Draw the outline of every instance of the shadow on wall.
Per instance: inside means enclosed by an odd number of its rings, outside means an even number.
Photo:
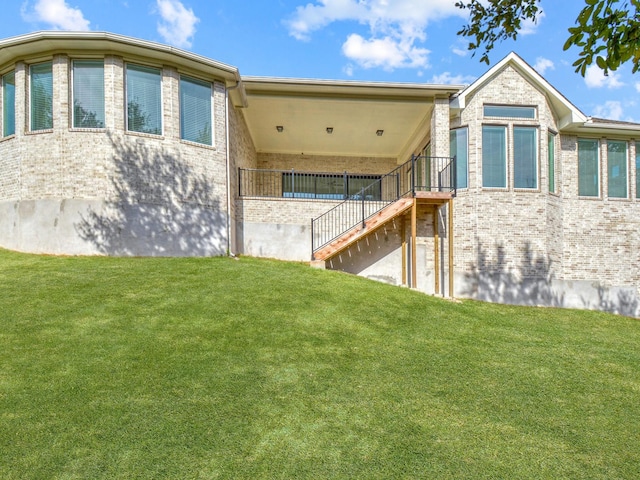
[[[638,293],[632,288],[609,288],[587,281],[561,281],[554,279],[551,260],[533,252],[530,242],[525,242],[521,265],[514,269],[507,269],[505,248],[502,244],[496,244],[495,258],[491,261],[486,250],[478,240],[478,260],[470,273],[465,274],[467,290],[463,292],[465,296],[491,302],[510,304],[595,309],[628,316],[636,317],[640,315]]]
[[[564,306],[564,294],[555,292],[553,286],[552,261],[544,257],[534,255],[530,242],[526,242],[521,264],[515,271],[506,268],[506,254],[503,244],[497,244],[495,257],[493,261],[489,259],[487,251],[477,240],[478,262],[472,266],[472,272],[465,274],[468,289],[465,294],[477,299],[491,302],[511,304],[530,305]]]
[[[162,150],[151,150],[142,141],[125,141],[110,134],[114,153],[113,158],[112,193],[101,208],[89,208],[75,227],[81,237],[92,244],[100,253],[117,256],[204,256],[221,255],[226,252],[226,217],[221,210],[211,182],[205,175],[197,173],[178,155],[174,155]]]

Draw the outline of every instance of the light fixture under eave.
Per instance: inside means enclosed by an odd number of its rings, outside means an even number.
[[[276,129],[278,133],[282,133],[284,129],[285,128],[281,125],[277,125],[279,126],[276,126]]]
[[[327,127],[326,130],[327,134],[332,134],[333,132],[333,127]]]
[[[382,136],[384,132],[384,130],[380,129],[376,131],[376,135],[378,136]]]

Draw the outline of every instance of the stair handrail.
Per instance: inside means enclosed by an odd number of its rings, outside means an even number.
[[[312,260],[316,252],[336,239],[360,225],[365,228],[367,220],[388,206],[401,198],[410,195],[415,198],[417,183],[417,178],[418,167],[423,168],[423,174],[435,179],[437,191],[451,191],[455,197],[456,178],[455,157],[426,157],[413,155],[410,160],[399,166],[364,188],[356,194],[349,197],[320,216],[311,219],[311,238]],[[442,173],[449,171],[448,185],[443,185]],[[424,168],[428,162],[429,168]],[[318,235],[319,241],[315,242]],[[429,189],[434,190],[430,185]]]

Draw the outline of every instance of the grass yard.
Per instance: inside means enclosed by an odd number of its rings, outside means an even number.
[[[468,301],[454,303],[340,273],[315,270],[296,264],[246,258],[172,259],[59,258],[0,252],[0,479],[263,478],[435,478],[439,479],[640,478],[640,323],[636,320],[593,312],[501,306]]]

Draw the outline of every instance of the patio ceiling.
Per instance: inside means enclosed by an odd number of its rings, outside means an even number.
[[[401,158],[426,136],[430,128],[431,113],[435,96],[447,96],[459,90],[459,86],[437,86],[417,84],[388,84],[299,80],[242,78],[248,101],[248,107],[242,110],[257,152],[301,154],[388,157]],[[277,130],[277,126],[282,126],[282,133]],[[332,133],[327,133],[327,128],[332,128]]]

